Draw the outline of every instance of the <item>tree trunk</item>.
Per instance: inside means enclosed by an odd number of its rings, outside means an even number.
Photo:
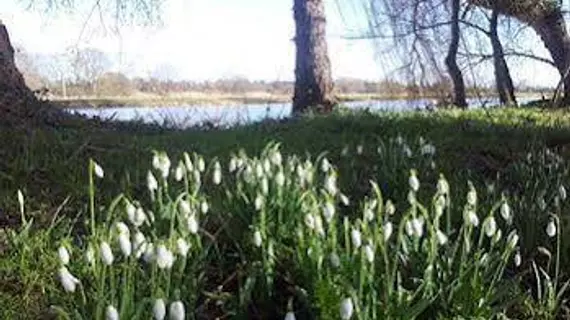
[[[466,91],[462,73],[457,63],[457,55],[459,47],[460,33],[459,18],[460,4],[460,0],[451,0],[451,8],[452,12],[451,23],[451,40],[447,56],[444,60],[451,78],[453,86],[453,104],[464,109],[468,106],[466,99]]]
[[[26,85],[23,76],[17,69],[14,58],[14,49],[12,45],[5,25],[0,20],[0,103],[5,104],[10,103],[10,100],[17,97],[22,98],[33,96],[32,92]]]
[[[326,39],[326,23],[324,5],[323,0],[294,0],[294,16],[296,28],[295,38],[296,48],[295,82],[293,102],[293,113],[296,114],[308,111],[312,107],[317,109],[320,112],[331,112],[335,102],[332,94],[333,88],[333,83],[331,73],[331,69]]]
[[[499,14],[498,10],[493,10],[490,22],[490,29],[489,36],[491,41],[493,53],[494,70],[496,82],[496,88],[500,99],[500,103],[504,105],[515,105],[517,104],[514,92],[514,87],[508,66],[506,62],[503,48],[498,33],[498,20]]]

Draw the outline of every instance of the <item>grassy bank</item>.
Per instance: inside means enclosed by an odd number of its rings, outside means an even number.
[[[282,124],[264,123],[220,131],[167,131],[156,128],[105,130],[94,128],[0,129],[2,160],[0,164],[0,206],[3,210],[0,252],[0,314],[3,319],[36,319],[61,314],[76,319],[105,314],[110,304],[125,318],[148,318],[157,299],[183,302],[188,318],[212,316],[245,319],[283,319],[288,311],[294,311],[298,319],[338,319],[352,307],[352,319],[452,318],[456,317],[489,319],[503,315],[520,319],[548,319],[565,315],[563,283],[570,271],[567,254],[569,245],[566,195],[560,191],[569,186],[567,158],[570,144],[570,116],[562,111],[508,109],[487,111],[445,111],[430,113],[337,114],[325,117],[311,117]],[[166,246],[154,261],[136,258],[136,248],[125,258],[123,232],[115,226],[118,221],[125,221],[133,238],[138,230],[157,246]],[[60,282],[62,265],[82,283],[69,293]],[[140,207],[152,223],[137,224],[128,206]],[[108,258],[99,249],[101,242],[110,242],[115,260],[107,266]],[[71,253],[70,263],[63,263],[60,246]],[[84,258],[90,247],[95,249],[95,263]],[[105,171],[100,179],[91,158]],[[179,238],[190,246],[182,256]],[[169,269],[168,253],[170,249],[176,258]],[[167,152],[170,161],[163,154],[153,155],[153,149]],[[23,196],[22,207],[15,192],[20,189]],[[505,219],[505,204],[513,214]],[[491,216],[497,229],[491,234]],[[443,180],[449,185],[449,191],[442,190]],[[274,141],[280,147],[265,148]],[[157,183],[149,181],[149,169]],[[394,227],[388,237],[388,222]],[[323,237],[316,221],[321,220]],[[449,239],[444,242],[438,229]],[[551,221],[557,232],[552,235]]]

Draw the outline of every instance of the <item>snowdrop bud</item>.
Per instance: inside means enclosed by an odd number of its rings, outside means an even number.
[[[232,173],[236,171],[237,169],[237,161],[233,156],[230,160],[228,168],[229,172]]]
[[[185,153],[183,154],[185,167],[188,172],[192,172],[194,171],[194,167],[193,163],[190,158],[189,154],[187,152],[183,152]]]
[[[261,234],[259,230],[256,230],[254,233],[253,238],[253,242],[256,247],[261,247],[262,243],[262,238]]]
[[[407,144],[403,146],[403,153],[407,158],[411,158],[413,155],[413,153],[410,147]]]
[[[271,158],[271,162],[275,165],[278,166],[282,164],[282,156],[279,150],[274,150],[276,151],[272,152]]]
[[[119,246],[122,252],[125,257],[129,257],[131,255],[132,251],[132,246],[129,237],[129,235],[124,233],[121,233],[119,236],[118,241],[119,239]]]
[[[340,196],[341,203],[345,206],[349,206],[350,202],[348,197],[345,195],[341,193]]]
[[[162,320],[165,318],[166,314],[166,308],[165,303],[163,299],[156,299],[153,306],[153,316],[154,320]]]
[[[390,222],[386,222],[383,226],[383,230],[384,240],[387,241],[388,241],[391,236],[393,232],[393,224]]]
[[[178,252],[181,256],[185,258],[190,248],[190,246],[186,240],[182,238],[179,238],[177,241],[177,246]]]
[[[495,234],[492,240],[493,244],[499,243],[498,242],[502,237],[502,230],[499,228]]]
[[[500,208],[500,213],[503,219],[510,224],[512,220],[511,209],[507,202],[505,202],[507,201],[503,202]]]
[[[185,200],[181,200],[178,204],[178,209],[180,213],[184,216],[190,215],[192,210],[191,209],[189,202]]]
[[[491,216],[487,218],[484,223],[484,230],[486,235],[491,238],[493,237],[497,229],[497,225],[495,220],[493,216]]]
[[[137,259],[141,257],[146,250],[146,240],[143,233],[139,231],[137,231],[134,235],[133,239],[132,248],[134,250],[135,254],[134,254]]]
[[[479,219],[475,211],[469,209],[465,211],[465,215],[464,216],[467,223],[475,227],[477,227],[479,224]]]
[[[440,230],[437,230],[436,235],[438,242],[441,245],[445,245],[447,243],[448,239],[446,235]]]
[[[286,316],[285,316],[284,320],[296,320],[295,314],[291,311],[287,312]]]
[[[187,225],[188,231],[192,234],[196,234],[198,231],[199,227],[197,218],[195,214],[192,214],[187,217]]]
[[[70,260],[70,256],[68,251],[66,247],[62,246],[61,245],[58,249],[58,256],[60,261],[62,265],[66,265],[68,264]]]
[[[97,162],[93,161],[94,168],[94,172],[97,177],[99,178],[103,178],[104,176],[104,171],[100,165]]]
[[[556,226],[555,222],[551,219],[548,224],[546,230],[547,235],[550,237],[554,237],[556,234]]]
[[[515,230],[514,230],[508,235],[507,242],[508,244],[511,249],[516,247],[517,243],[518,245],[519,237]]]
[[[20,209],[20,213],[23,214],[24,214],[24,197],[22,192],[20,191],[22,190],[18,190],[17,193],[17,197]]]
[[[362,244],[361,235],[360,231],[356,229],[352,229],[351,232],[351,237],[352,243],[355,249],[358,249],[361,245]]]
[[[340,258],[336,252],[334,252],[330,254],[329,258],[331,265],[335,268],[341,267],[340,266]]]
[[[330,162],[329,162],[327,158],[323,158],[321,164],[321,168],[322,172],[327,173],[331,168]]]
[[[167,154],[162,152],[154,157],[157,159],[157,164],[153,158],[153,165],[156,169],[160,171],[163,179],[167,179],[170,170],[171,164],[170,160]]]
[[[88,264],[92,265],[95,261],[95,252],[92,246],[90,245],[89,245],[86,251],[85,257],[88,263]]]
[[[182,181],[182,180],[184,177],[185,171],[184,165],[181,160],[176,168],[175,173],[175,180],[178,182]]]
[[[60,267],[60,268],[58,272],[59,279],[63,287],[66,292],[75,292],[77,284],[81,283],[80,282],[77,278],[72,275],[65,266]]]
[[[331,222],[335,214],[335,210],[336,212],[334,205],[330,202],[328,201],[324,204],[323,209],[323,215],[325,219],[326,222],[329,223]]]
[[[314,215],[315,223],[315,230],[320,236],[324,236],[325,234],[325,233],[321,216],[320,215],[316,215],[315,217]]]
[[[221,182],[222,176],[222,172],[220,164],[217,160],[214,166],[214,170],[212,180],[215,185],[219,185]]]
[[[419,191],[420,183],[417,177],[416,172],[415,170],[411,170],[410,176],[409,179],[409,185],[411,190],[415,192]]]
[[[440,173],[440,177],[437,183],[437,192],[443,195],[448,195],[449,193],[449,185],[447,181],[443,175],[441,174]]]
[[[208,213],[209,209],[209,205],[208,205],[207,201],[203,200],[201,203],[200,208],[202,213],[204,214]]]
[[[145,250],[143,255],[143,259],[146,263],[150,263],[155,259],[155,255],[154,244],[151,242],[150,242],[145,245]]]
[[[369,263],[372,263],[374,260],[374,251],[371,245],[368,244],[363,247],[363,248],[366,258]]]
[[[346,298],[341,301],[340,310],[340,316],[342,320],[348,320],[352,317],[353,313],[353,304],[351,298]]]
[[[135,213],[128,217],[130,221],[134,226],[139,227],[145,222],[146,218],[146,216],[143,209],[139,207],[133,212]]]
[[[152,192],[157,190],[158,188],[158,183],[152,172],[148,171],[147,176],[147,186],[149,190],[150,191]]]
[[[315,220],[313,214],[309,213],[308,212],[305,216],[304,222],[308,229],[313,230],[315,227]]]
[[[264,176],[264,172],[263,167],[261,163],[256,163],[255,166],[255,173],[257,178],[260,178]]]
[[[477,195],[476,190],[472,187],[471,187],[467,195],[467,203],[472,206],[475,206],[477,202]]]
[[[267,195],[269,192],[269,183],[267,177],[263,176],[265,177],[261,178],[261,190],[263,195]]]
[[[102,260],[105,265],[110,266],[113,262],[114,261],[114,257],[111,248],[107,242],[103,241],[100,245],[100,255]]]
[[[386,204],[385,205],[385,210],[387,215],[393,215],[395,212],[395,207],[391,200],[387,200]]]
[[[360,155],[363,153],[363,147],[362,145],[358,145],[356,149],[357,154]]]
[[[423,229],[424,221],[422,217],[417,218],[411,220],[413,221],[411,222],[413,230],[414,235],[415,235],[420,238],[423,236]]]
[[[275,181],[278,186],[281,187],[284,185],[285,181],[285,177],[282,171],[278,171],[275,177]]]
[[[267,159],[264,159],[263,163],[263,167],[264,171],[266,174],[270,174],[271,170],[271,165],[270,161],[266,158]]]
[[[110,305],[106,308],[106,320],[119,320],[119,315],[117,310],[114,306]]]
[[[183,303],[180,301],[175,301],[170,304],[169,313],[169,319],[172,320],[184,320],[185,318],[185,311]]]
[[[410,204],[412,205],[416,204],[416,196],[414,191],[412,190],[411,189],[408,193],[407,199]]]
[[[199,172],[204,172],[205,170],[205,162],[203,158],[203,157],[200,156],[198,159],[198,162],[197,167]]]
[[[172,266],[174,262],[174,256],[172,252],[163,244],[159,244],[156,249],[156,258],[157,266],[161,269],[170,269]]]
[[[257,212],[261,210],[263,206],[264,200],[263,196],[261,194],[257,194],[257,195],[254,201],[254,206]]]
[[[520,252],[517,251],[515,254],[514,259],[514,263],[516,267],[519,267],[520,266],[522,261],[521,257]]]
[[[412,223],[412,220],[407,220],[405,224],[405,230],[407,235],[411,237],[412,236],[414,235],[414,231]]]
[[[560,198],[562,201],[566,200],[567,196],[567,193],[565,188],[564,185],[560,185],[559,190],[559,194]]]
[[[124,234],[129,235],[130,233],[128,226],[124,223],[120,221],[115,223],[115,228],[119,235]]]
[[[365,221],[371,222],[374,218],[374,214],[372,210],[372,209],[367,206],[366,206],[364,210],[364,214],[363,214]]]

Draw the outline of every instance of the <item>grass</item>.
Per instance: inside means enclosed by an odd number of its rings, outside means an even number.
[[[173,301],[182,301],[188,318],[217,317],[252,319],[283,318],[289,310],[299,319],[338,319],[352,309],[352,319],[514,318],[523,319],[550,319],[567,316],[565,283],[569,273],[567,224],[568,150],[570,143],[570,116],[566,112],[535,109],[496,109],[426,113],[351,113],[342,111],[330,116],[308,117],[281,124],[267,122],[223,130],[165,130],[157,127],[131,126],[116,130],[82,127],[70,128],[0,129],[2,141],[0,168],[0,207],[4,213],[0,221],[0,302],[2,319],[72,318],[102,318],[111,304],[123,318],[148,318],[157,299],[163,299],[169,309]],[[155,261],[136,258],[138,246],[126,257],[120,245],[133,240],[139,230],[149,244],[164,245]],[[72,255],[65,268],[81,282],[73,293],[65,291],[60,281],[63,262],[57,251],[62,247]],[[141,208],[150,222],[135,227],[131,207]],[[109,266],[99,249],[104,241],[111,245],[114,261]],[[105,171],[102,179],[94,174],[98,164]],[[92,263],[84,256],[91,249],[96,254]],[[125,230],[118,222],[127,223],[129,235],[125,241]],[[555,235],[545,232],[550,223],[556,230]],[[180,252],[186,242],[190,246],[184,257]],[[23,191],[22,207],[15,192]],[[169,269],[169,251],[176,258]]]

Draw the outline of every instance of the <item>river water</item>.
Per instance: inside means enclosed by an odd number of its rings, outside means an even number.
[[[163,124],[180,128],[186,128],[207,122],[224,127],[255,122],[266,119],[280,119],[289,116],[291,112],[291,103],[268,103],[266,104],[246,104],[208,105],[191,105],[159,107],[155,106],[149,107],[144,106],[122,107],[67,109],[70,113],[77,113],[92,117],[97,116],[103,119],[110,119],[120,121],[138,120],[142,122]],[[379,100],[347,102],[343,105],[353,109],[369,109],[375,111],[411,111],[419,109],[424,109],[431,103],[432,99],[419,99],[415,100]],[[492,106],[498,104],[498,99],[494,98],[468,99],[470,108],[479,108],[485,106]],[[518,103],[524,103],[538,99],[540,97],[518,97]]]

